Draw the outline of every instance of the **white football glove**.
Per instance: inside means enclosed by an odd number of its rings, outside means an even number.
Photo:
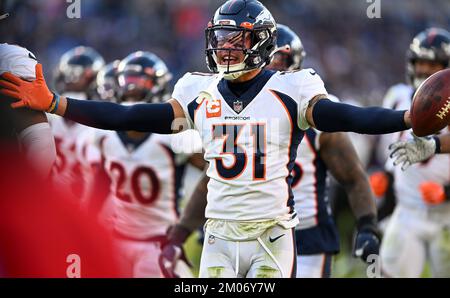
[[[433,156],[436,152],[436,140],[432,137],[418,137],[412,133],[413,139],[406,141],[398,141],[393,143],[389,146],[390,154],[390,158],[395,160],[393,161],[394,166],[401,164],[401,169],[404,171],[411,165],[415,163],[421,162],[428,159]]]

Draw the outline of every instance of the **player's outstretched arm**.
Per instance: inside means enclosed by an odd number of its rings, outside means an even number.
[[[41,64],[36,64],[36,80],[30,82],[23,80],[7,72],[0,77],[0,93],[18,100],[10,105],[14,108],[27,107],[36,110],[54,113],[77,122],[90,126],[102,129],[115,130],[129,130],[144,131],[167,134],[181,130],[181,127],[186,127],[185,123],[177,123],[179,127],[173,127],[174,119],[184,119],[184,114],[182,108],[177,101],[172,100],[167,103],[155,104],[142,104],[131,106],[124,106],[117,104],[106,102],[79,100],[61,97],[51,92],[48,88],[43,75]]]
[[[346,133],[339,132],[337,133],[323,133],[320,137],[320,155],[329,169],[331,173],[336,179],[346,190],[351,208],[357,220],[357,234],[355,240],[353,251],[353,255],[367,261],[368,255],[379,255],[380,237],[376,226],[377,210],[372,195],[369,182],[362,165],[354,148]]]
[[[322,131],[329,132],[345,132],[349,131],[364,134],[385,134],[405,130],[411,127],[410,115],[409,111],[399,111],[377,107],[362,108],[347,104],[334,102],[327,99],[325,95],[319,95],[310,101],[306,113],[306,119],[310,125]]]

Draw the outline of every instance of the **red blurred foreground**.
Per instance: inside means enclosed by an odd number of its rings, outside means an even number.
[[[78,206],[59,190],[52,189],[51,184],[43,177],[38,177],[24,161],[14,150],[8,150],[1,144],[0,159],[0,276],[5,277],[121,277],[119,267],[116,261],[119,254],[115,251],[111,236],[97,222],[95,217],[80,211]]]

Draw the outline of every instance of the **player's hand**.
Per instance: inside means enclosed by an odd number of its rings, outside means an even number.
[[[163,244],[161,248],[161,252],[158,260],[160,268],[165,278],[176,278],[180,277],[175,273],[175,268],[179,260],[184,260],[188,265],[189,263],[186,257],[182,246],[185,241],[191,232],[185,228],[179,225],[174,226],[170,227],[167,233],[167,242]]]
[[[381,237],[376,226],[375,216],[370,215],[368,216],[364,216],[358,220],[357,227],[357,233],[354,241],[353,252],[353,256],[361,258],[364,262],[368,262],[368,257],[371,255],[379,255],[380,241]]]
[[[44,111],[49,111],[51,107],[54,95],[47,87],[43,74],[42,65],[38,63],[35,68],[36,78],[34,81],[26,81],[10,73],[4,73],[0,78],[0,93],[6,96],[17,99],[17,101],[11,104],[12,108],[27,107],[35,110]]]
[[[444,187],[440,184],[430,181],[428,182],[424,182],[420,184],[419,188],[422,195],[423,200],[428,204],[435,205],[443,203],[446,199],[446,196]]]
[[[430,137],[418,137],[412,134],[413,138],[412,140],[404,141],[399,141],[394,143],[389,146],[389,151],[391,149],[390,158],[394,159],[394,166],[401,164],[401,168],[404,172],[410,165],[426,160],[433,156],[436,152],[436,142],[434,138]]]
[[[375,196],[379,198],[384,196],[388,188],[389,184],[389,179],[387,175],[387,174],[382,171],[377,171],[370,175],[369,180],[372,191],[375,195]]]

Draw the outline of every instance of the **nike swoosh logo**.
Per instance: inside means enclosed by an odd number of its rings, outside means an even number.
[[[316,76],[316,72],[314,71],[310,71],[309,73],[314,76],[315,74]]]
[[[274,242],[285,235],[286,234],[282,234],[282,235],[275,237],[276,238],[269,237],[269,240],[272,244]]]
[[[36,57],[34,57],[30,52],[28,55],[29,59],[30,58],[36,61],[37,61]]]
[[[364,249],[368,244],[368,241],[365,241],[361,248],[355,250],[355,254],[357,257],[361,257],[363,255]]]

